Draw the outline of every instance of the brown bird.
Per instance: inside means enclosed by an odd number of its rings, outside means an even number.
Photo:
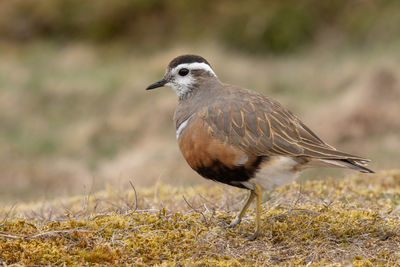
[[[348,168],[367,173],[374,172],[364,166],[370,160],[339,151],[324,142],[293,114],[276,101],[256,92],[233,85],[221,83],[208,62],[202,57],[195,55],[184,55],[175,58],[169,64],[163,78],[147,87],[147,90],[165,86],[170,87],[176,92],[179,98],[174,117],[177,138],[180,149],[189,166],[203,177],[233,186],[250,190],[250,194],[247,201],[242,209],[229,226],[233,227],[238,225],[252,201],[256,198],[256,230],[250,239],[255,239],[260,231],[261,190],[268,190],[291,182],[297,178],[302,170],[308,167],[328,166]]]

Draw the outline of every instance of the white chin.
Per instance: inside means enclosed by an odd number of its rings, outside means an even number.
[[[189,88],[183,86],[179,86],[172,84],[167,85],[167,83],[165,86],[169,87],[173,90],[175,91],[179,98],[180,97],[181,97],[187,94],[190,90]]]

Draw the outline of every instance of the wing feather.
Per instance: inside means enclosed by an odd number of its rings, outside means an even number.
[[[338,151],[334,148],[324,142],[302,122],[295,116],[276,101],[254,92],[241,89],[236,89],[240,91],[238,94],[229,93],[226,97],[220,97],[208,105],[207,110],[203,113],[205,122],[209,125],[212,133],[215,137],[239,147],[248,153],[258,156],[284,155],[293,156],[304,156],[321,159],[349,159],[359,161],[367,161],[369,160]]]

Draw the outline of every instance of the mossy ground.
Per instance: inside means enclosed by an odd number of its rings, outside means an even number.
[[[261,236],[255,241],[248,240],[244,234],[253,232],[254,223],[251,209],[239,227],[232,229],[225,228],[247,197],[244,191],[225,186],[177,188],[160,184],[151,189],[137,188],[122,192],[110,190],[87,196],[41,203],[2,208],[0,224],[0,262],[4,265],[16,264],[31,265],[104,265],[136,265],[185,266],[189,265],[226,266],[279,265],[285,264],[314,266],[332,264],[342,265],[351,263],[356,266],[400,265],[400,169],[371,175],[356,175],[338,180],[326,178],[322,180],[291,184],[277,189],[264,195]]]

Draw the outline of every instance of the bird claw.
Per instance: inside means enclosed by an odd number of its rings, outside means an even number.
[[[260,231],[258,230],[257,230],[252,234],[245,234],[245,237],[249,239],[251,241],[252,241],[256,240],[259,235]]]
[[[240,225],[241,219],[238,217],[236,217],[228,226],[228,228],[235,228],[239,223]]]
[[[253,234],[246,233],[243,235],[251,241],[254,241],[259,236],[260,230],[256,230]],[[235,227],[239,224],[240,224],[241,220],[239,217],[237,217],[226,227],[230,228],[234,228]]]

